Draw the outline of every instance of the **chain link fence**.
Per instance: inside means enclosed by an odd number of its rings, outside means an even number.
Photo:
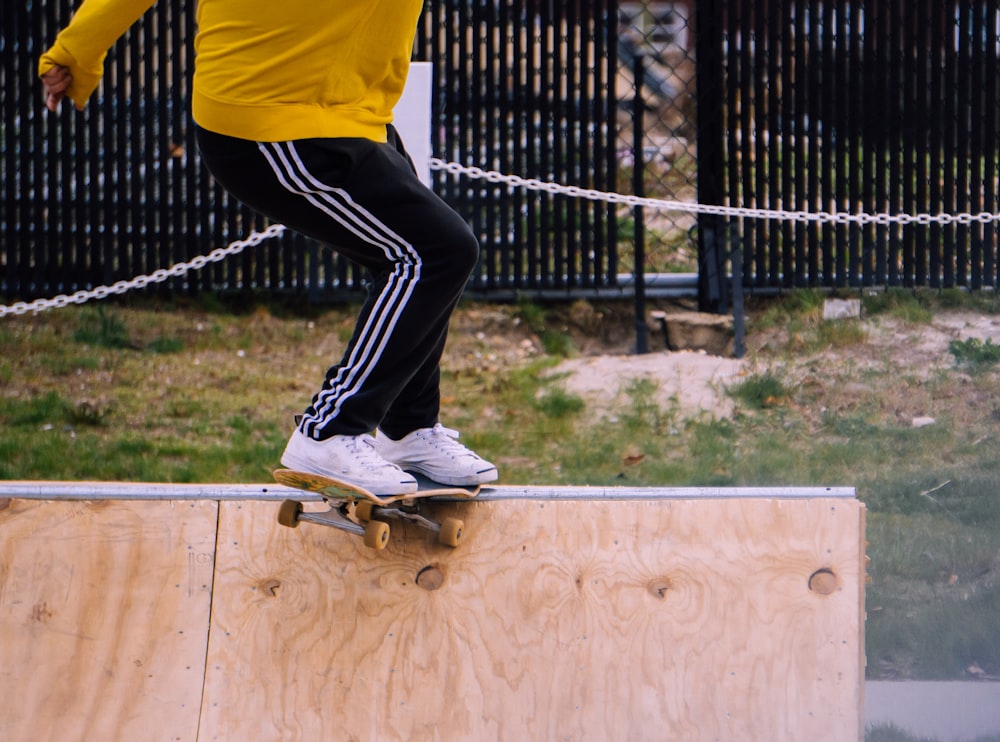
[[[683,202],[697,203],[697,133],[694,0],[671,2],[646,0],[621,2],[618,8],[619,35],[618,40],[619,73],[616,81],[619,101],[618,132],[619,190],[630,189],[636,196]],[[698,220],[695,214],[664,210],[620,209],[619,252],[621,271],[642,274],[655,281],[649,274],[693,273],[697,271],[697,243],[692,234]],[[635,264],[637,254],[643,258],[642,267]],[[643,165],[636,169],[637,156]]]

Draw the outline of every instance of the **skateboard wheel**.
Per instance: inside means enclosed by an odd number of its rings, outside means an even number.
[[[355,506],[355,515],[360,522],[367,522],[371,520],[374,506],[373,502],[366,500],[358,501]]]
[[[380,521],[370,521],[365,525],[364,544],[369,547],[378,550],[384,549],[389,540],[390,531],[388,523]]]
[[[294,528],[299,525],[299,517],[303,510],[302,502],[294,500],[284,500],[280,506],[277,519],[279,524],[286,527]]]
[[[442,521],[438,537],[439,542],[444,545],[454,547],[458,546],[463,536],[464,522],[460,519],[448,517]]]

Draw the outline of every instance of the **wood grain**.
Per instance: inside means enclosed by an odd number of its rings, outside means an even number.
[[[438,546],[424,530],[393,521],[394,536],[384,553],[366,549],[357,537],[322,527],[275,528],[275,504],[221,503],[215,591],[200,738],[206,740],[282,739],[423,740],[475,739],[604,740],[858,740],[862,728],[863,660],[863,505],[844,498],[782,500],[758,499],[585,502],[497,501],[440,505],[436,515],[458,515],[467,522],[464,544],[456,550]]]
[[[0,716],[0,739],[12,742],[47,740],[194,740],[197,734],[207,637],[217,515],[217,502],[96,503],[6,500],[0,510],[0,692],[5,704]]]

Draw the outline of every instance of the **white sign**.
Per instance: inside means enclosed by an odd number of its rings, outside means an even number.
[[[429,162],[432,155],[431,148],[431,122],[432,62],[412,62],[404,91],[394,110],[394,125],[400,133],[405,147],[413,161],[421,181],[430,188],[431,182]]]

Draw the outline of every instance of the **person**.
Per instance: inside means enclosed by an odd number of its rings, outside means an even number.
[[[199,0],[191,108],[200,154],[209,171],[233,196],[271,219],[333,247],[366,270],[368,293],[342,358],[332,366],[293,430],[280,462],[287,467],[346,480],[382,494],[405,494],[417,490],[416,472],[443,484],[472,485],[496,480],[496,467],[458,441],[458,433],[439,423],[441,361],[451,317],[478,258],[479,245],[468,224],[419,180],[391,118],[406,81],[422,0],[288,0],[278,3],[267,0]],[[47,108],[54,111],[67,96],[81,111],[102,77],[104,59],[110,46],[153,5],[154,0],[85,0],[38,62]]]

